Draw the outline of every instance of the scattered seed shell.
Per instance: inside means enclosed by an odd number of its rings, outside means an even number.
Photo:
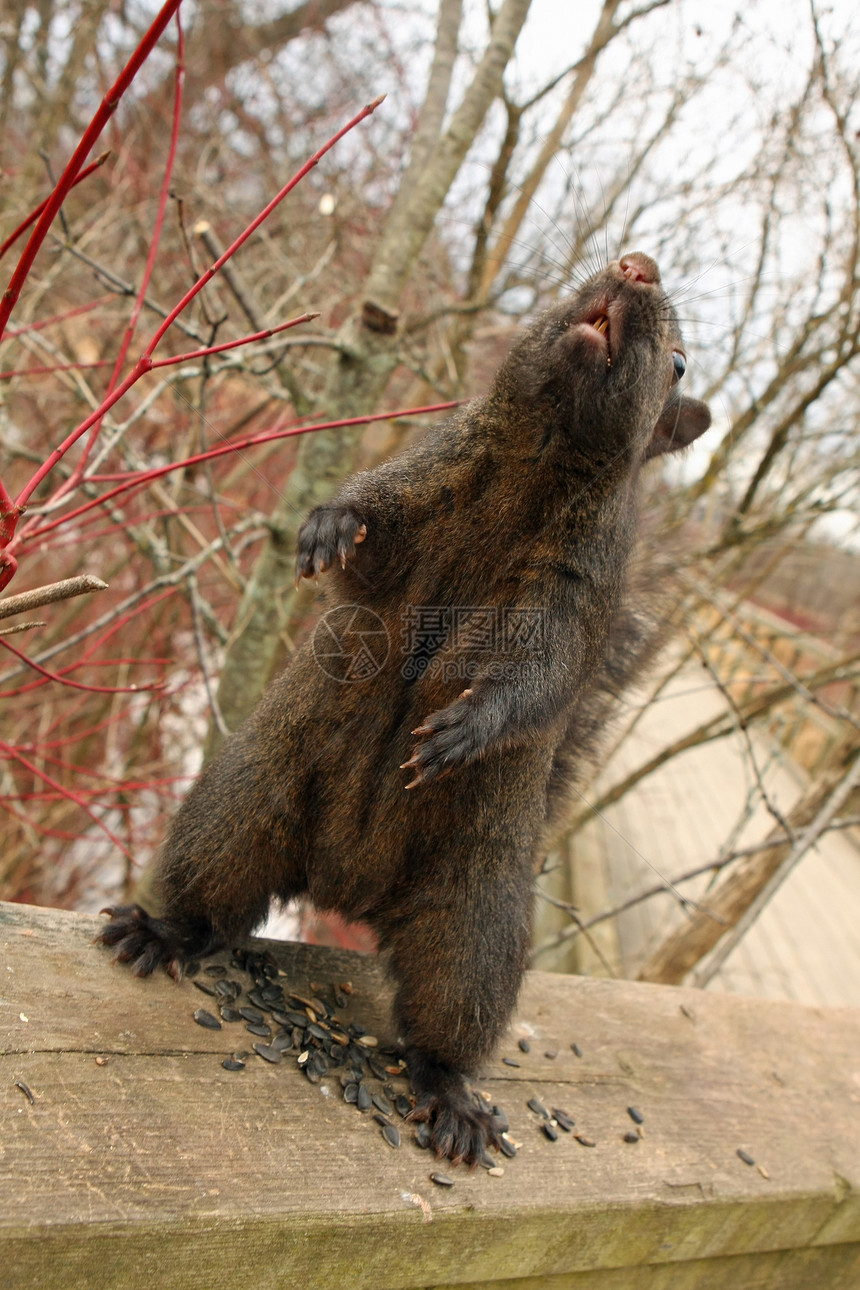
[[[245,1062],[234,1058],[225,1058],[221,1064],[224,1069],[230,1071],[237,1071],[245,1069]]]
[[[521,1052],[528,1054],[531,1050],[531,1046],[529,1041],[525,1038],[521,1038],[518,1042],[518,1046]]]
[[[743,1162],[749,1166],[755,1165],[755,1160],[751,1155],[741,1148],[738,1148],[736,1154]]]
[[[545,1136],[551,1141],[558,1141],[558,1129],[548,1120],[543,1122],[540,1126]]]
[[[205,1009],[196,1009],[193,1014],[194,1020],[201,1026],[213,1030],[218,1030],[222,1029],[221,1021]]]
[[[634,1107],[630,1106],[627,1110],[629,1116],[637,1125],[641,1125],[644,1121],[644,1115]]]
[[[383,1126],[381,1132],[382,1136],[389,1145],[394,1148],[399,1147],[401,1142],[400,1133],[397,1127],[393,1124],[388,1124]]]
[[[429,1176],[430,1180],[439,1186],[449,1188],[455,1186],[455,1180],[446,1174],[436,1171],[432,1171]]]
[[[574,1135],[575,1139],[582,1145],[586,1147],[596,1147],[596,1142],[585,1135],[580,1133]]]
[[[502,1063],[510,1067],[519,1068],[520,1064],[515,1060],[507,1057],[502,1057]]]
[[[550,1118],[547,1108],[535,1097],[528,1100],[527,1105],[530,1110],[546,1119]]]
[[[416,1125],[415,1136],[415,1141],[419,1148],[424,1149],[428,1149],[431,1144],[431,1134],[428,1126],[425,1122],[421,1122]]]
[[[252,1046],[255,1052],[262,1058],[268,1062],[275,1064],[282,1060],[282,1051],[257,1041]]]
[[[631,1130],[626,1132],[623,1136],[623,1141],[627,1143],[638,1143],[640,1140],[640,1135],[635,1131]]]
[[[571,1044],[571,1049],[576,1057],[581,1058],[583,1054],[582,1050],[578,1044],[575,1042]]]

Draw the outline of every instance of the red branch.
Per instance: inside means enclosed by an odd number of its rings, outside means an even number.
[[[17,566],[13,552],[7,549],[13,541],[18,520],[29,498],[41,482],[78,439],[101,420],[105,414],[140,378],[154,366],[152,355],[167,330],[180,314],[219,270],[235,253],[278,205],[335,144],[376,109],[385,97],[381,96],[365,107],[337,132],[304,164],[215,262],[196,282],[157,328],[131,372],[103,401],[99,408],[79,425],[48,458],[27,483],[14,503],[0,482],[0,591],[8,584]],[[14,299],[4,315],[0,306],[0,328],[4,324]],[[41,228],[41,220],[31,238],[31,243]],[[174,9],[180,0],[168,0]],[[49,206],[43,214],[43,220],[49,213]],[[28,270],[32,261],[32,256],[27,265]]]
[[[181,0],[167,0],[118,77],[103,99],[44,207],[0,302],[0,337],[3,332],[37,254],[59,209],[80,173],[86,159],[126,91],[149,56],[174,13],[178,10]]]
[[[270,201],[257,216],[189,290],[159,326],[146,352],[151,354],[169,327],[217,272],[236,252],[292,190],[342,138],[375,110],[384,100],[384,94],[367,105],[313,155]]]
[[[80,807],[133,864],[134,858],[120,840],[95,814],[85,800],[78,794],[64,787],[40,769],[20,752],[16,747],[0,740],[0,750],[54,790],[61,796]]]
[[[174,99],[171,136],[160,193],[154,229],[140,285],[106,391],[106,397],[112,393],[117,383],[135,332],[154,268],[160,242],[178,146],[185,72],[184,59],[184,36],[178,11],[176,15],[177,37],[177,55],[174,86]],[[59,497],[74,489],[82,478],[87,461],[98,436],[103,418],[99,417],[92,425],[87,444],[75,469],[54,496]]]
[[[137,473],[100,497],[91,500],[63,516],[26,532],[26,541],[33,541],[58,527],[96,507],[104,504],[121,494],[142,486],[171,472],[189,467],[214,458],[285,438],[325,430],[368,424],[373,422],[451,410],[459,405],[459,400],[418,408],[404,409],[311,425],[264,432],[240,440],[228,442],[180,461]],[[105,482],[118,476],[94,476],[93,480]]]
[[[0,260],[14,243],[41,214],[45,209],[51,198],[47,197],[36,207],[0,246]],[[106,162],[110,155],[110,150],[106,150],[96,160],[81,171],[69,186],[69,191],[80,183]]]
[[[3,342],[28,333],[42,330],[51,325],[93,310],[104,304],[116,300],[116,293],[112,292],[105,295],[47,318],[27,324],[19,328],[13,329],[8,329],[3,337]]]
[[[15,655],[18,659],[37,672],[47,681],[53,681],[74,689],[90,692],[107,694],[130,693],[140,693],[163,689],[164,683],[158,682],[148,686],[142,686],[134,685],[126,687],[114,687],[91,685],[73,681],[59,674],[51,672],[44,668],[15,647],[7,640],[0,638],[0,645]],[[13,697],[18,691],[0,692],[0,697]]]

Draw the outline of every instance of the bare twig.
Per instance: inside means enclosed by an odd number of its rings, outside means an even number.
[[[12,596],[0,598],[0,620],[48,604],[91,592],[109,588],[108,584],[99,578],[92,575],[80,575]]]

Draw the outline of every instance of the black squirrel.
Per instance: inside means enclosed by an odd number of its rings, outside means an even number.
[[[646,459],[687,446],[711,424],[707,406],[678,393],[686,362],[678,322],[653,260],[637,252],[612,263],[521,333],[489,390],[393,460],[348,479],[334,500],[313,510],[299,533],[298,577],[326,576],[326,616],[187,795],[167,835],[158,864],[163,916],[154,919],[138,905],[113,908],[99,939],[143,976],[162,964],[177,977],[188,959],[242,940],[265,919],[272,897],[285,901],[306,892],[316,906],[371,925],[388,955],[397,990],[394,1010],[416,1098],[412,1119],[428,1121],[436,1153],[475,1164],[499,1138],[487,1111],[478,1108],[464,1081],[490,1053],[511,1015],[526,965],[534,873],[579,761],[595,740],[594,695],[625,680],[624,576],[635,540],[637,482]]]

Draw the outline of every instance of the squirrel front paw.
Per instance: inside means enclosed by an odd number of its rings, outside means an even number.
[[[348,561],[356,556],[356,547],[364,541],[367,535],[367,526],[349,506],[324,506],[314,509],[299,531],[296,582],[297,587],[302,578],[317,578],[337,561],[345,568]]]
[[[422,740],[411,759],[401,765],[401,769],[415,770],[415,777],[405,786],[410,789],[431,781],[452,770],[473,760],[483,751],[486,742],[481,736],[474,703],[469,703],[474,690],[466,689],[455,702],[429,716],[411,733]]]

